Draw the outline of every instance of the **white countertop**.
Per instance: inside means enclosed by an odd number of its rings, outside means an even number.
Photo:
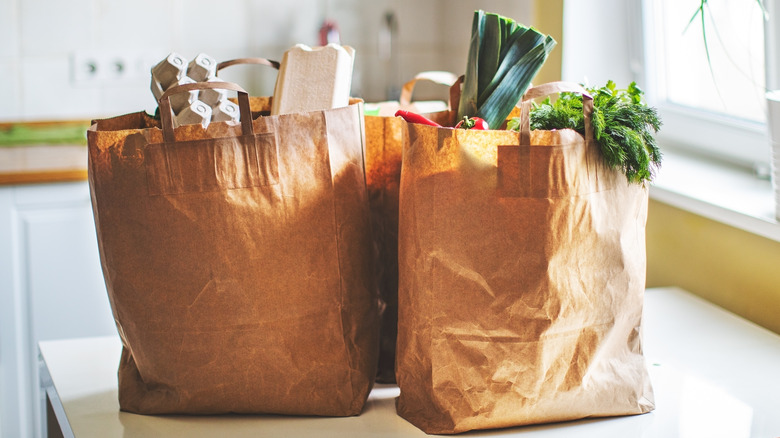
[[[673,437],[776,438],[780,436],[780,337],[679,289],[662,288],[647,290],[643,325],[645,354],[655,393],[656,410],[645,415],[580,421],[468,433],[463,436],[558,437],[621,437]],[[362,415],[347,418],[293,417],[271,415],[249,416],[143,416],[119,411],[117,397],[117,371],[121,345],[117,337],[40,342],[40,351],[51,380],[44,382],[59,418],[65,418],[64,436],[86,437],[237,437],[278,436],[286,438],[307,437],[414,437],[427,435],[395,414],[395,399],[399,389],[393,385],[378,385],[372,392]]]

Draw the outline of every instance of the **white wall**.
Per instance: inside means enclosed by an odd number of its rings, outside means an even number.
[[[473,11],[479,8],[503,14],[525,23],[532,18],[532,0],[275,0],[141,0],[127,1],[105,0],[0,0],[0,121],[94,118],[105,117],[156,107],[149,88],[148,68],[174,50],[189,59],[202,52],[222,61],[237,57],[257,56],[280,60],[285,49],[297,43],[317,45],[318,30],[324,18],[336,19],[341,31],[342,42],[357,49],[353,93],[370,101],[384,100],[387,67],[377,56],[378,34],[386,11],[394,11],[398,17],[399,81],[406,81],[417,72],[425,70],[449,70],[460,75],[464,71]],[[73,83],[73,57],[96,54],[125,54],[142,65],[135,77],[119,82],[112,81],[96,84]],[[238,66],[225,71],[220,77],[238,82],[254,95],[270,95],[276,74],[262,67]]]
[[[621,87],[625,87],[632,81],[636,81],[642,88],[645,81],[640,77],[643,73],[643,55],[641,42],[632,40],[627,27],[641,21],[634,16],[641,5],[639,0],[564,0],[563,30],[565,42],[562,46],[562,79],[592,86],[602,86],[610,79]]]

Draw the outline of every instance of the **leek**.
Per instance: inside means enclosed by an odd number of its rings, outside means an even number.
[[[543,34],[532,28],[521,25],[510,18],[478,10],[474,14],[467,66],[458,111],[458,119],[465,117],[481,117],[494,129],[500,127],[527,89],[556,43],[552,37]]]

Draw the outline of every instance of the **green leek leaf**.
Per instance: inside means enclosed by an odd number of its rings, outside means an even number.
[[[502,126],[506,118],[523,95],[555,45],[554,39],[531,28],[519,24],[510,18],[477,10],[472,25],[472,35],[467,66],[458,111],[458,119],[477,116],[484,118],[491,127],[496,128]]]
[[[477,108],[478,85],[477,80],[478,60],[483,33],[484,11],[479,10],[474,13],[472,28],[472,32],[469,50],[469,61],[467,64],[458,111],[468,114],[476,114]]]
[[[498,16],[494,14],[486,14],[482,25],[483,33],[480,43],[480,56],[478,60],[478,77],[477,75],[478,90],[482,90],[489,84],[499,65],[502,41],[502,26]]]
[[[527,52],[512,67],[496,86],[490,95],[478,109],[477,116],[486,120],[489,126],[499,127],[510,113],[512,109],[518,102],[547,56],[544,45],[539,45]],[[522,87],[520,94],[517,90]]]

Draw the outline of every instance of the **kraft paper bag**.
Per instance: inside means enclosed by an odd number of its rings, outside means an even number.
[[[523,132],[451,130],[407,123],[408,142],[403,154],[399,218],[399,316],[396,373],[401,392],[397,402],[397,413],[427,433],[448,434],[478,429],[497,428],[596,417],[646,413],[654,408],[653,395],[642,352],[641,323],[646,263],[645,240],[648,187],[629,183],[620,171],[607,167],[589,130],[584,137],[572,130],[529,131],[530,102],[523,103]],[[554,82],[528,91],[529,98],[562,91],[585,90]],[[585,95],[586,126],[590,126],[592,99]]]
[[[418,81],[428,81],[451,88],[458,78],[452,73],[437,71],[420,72],[403,86],[399,100],[373,104],[375,115],[365,115],[366,133],[365,153],[366,179],[377,262],[375,273],[381,299],[381,314],[380,347],[377,383],[395,383],[395,357],[397,328],[398,246],[398,201],[405,122],[394,114],[400,109],[424,114],[442,124],[449,123],[450,114],[447,102],[416,102],[412,100],[413,91]],[[431,109],[439,111],[426,112]]]
[[[235,85],[199,83],[178,87],[180,93],[203,87],[236,89],[241,113],[241,123],[211,123],[205,131],[200,125],[172,128],[168,91],[160,103],[162,122],[140,113],[95,122],[88,131],[89,179],[101,261],[112,309],[124,347],[118,372],[120,409],[143,414],[265,413],[334,416],[359,415],[376,376],[378,327],[377,298],[372,276],[370,227],[362,157],[363,117],[360,101],[340,109],[251,119],[248,95]]]
[[[252,65],[271,68],[278,71],[280,67],[280,62],[260,57],[247,57],[243,58],[237,58],[219,62],[216,68],[216,74],[218,78],[220,72],[229,67],[240,65],[247,66]],[[266,116],[270,114],[270,110],[273,103],[273,96],[250,96],[249,101],[253,119],[259,116]],[[231,98],[232,101],[237,102],[236,98]]]

